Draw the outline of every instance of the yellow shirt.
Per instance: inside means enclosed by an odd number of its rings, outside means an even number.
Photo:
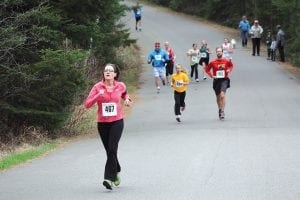
[[[172,75],[172,81],[171,81],[173,85],[174,90],[180,93],[186,91],[187,88],[186,85],[183,85],[183,82],[189,82],[189,79],[186,73],[182,72],[181,72],[178,74],[176,73]]]

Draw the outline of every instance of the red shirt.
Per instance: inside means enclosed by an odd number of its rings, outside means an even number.
[[[217,76],[217,78],[228,78],[228,73],[232,71],[233,67],[233,65],[231,61],[226,58],[216,58],[207,65],[205,69],[206,72],[210,77]],[[223,76],[225,77],[222,77]]]
[[[174,56],[175,56],[174,52],[172,48],[169,48],[167,51],[169,58],[171,64],[174,64]]]
[[[112,92],[108,92],[102,80],[94,85],[84,103],[84,107],[87,108],[91,108],[89,107],[93,106],[96,102],[98,106],[97,119],[98,122],[111,122],[119,120],[124,118],[124,114],[122,110],[121,104],[120,102],[121,98],[124,99],[129,98],[129,96],[126,91],[126,87],[124,83],[122,82],[114,81],[114,85],[113,90]]]

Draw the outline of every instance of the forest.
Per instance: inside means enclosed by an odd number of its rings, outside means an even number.
[[[287,45],[286,43],[285,51],[289,62],[300,68],[300,0],[223,0],[200,0],[202,1],[194,0],[148,0],[148,1],[168,7],[176,11],[185,13],[201,17],[201,18],[216,22],[220,24],[234,28],[237,28],[240,20],[243,15],[247,16],[248,20],[251,26],[256,18],[265,31],[270,30],[275,37],[277,32],[276,25],[281,25],[285,34]]]
[[[129,39],[129,33],[119,19],[125,14],[128,8],[117,0],[91,0],[87,1],[69,0],[3,0],[0,4],[0,121],[0,143],[8,143],[20,135],[25,133],[28,128],[35,130],[39,129],[46,133],[51,138],[56,137],[60,128],[71,114],[73,105],[82,104],[82,97],[85,91],[99,75],[101,66],[107,62],[111,62],[110,58],[115,57],[116,51],[119,47],[131,45],[134,41]]]

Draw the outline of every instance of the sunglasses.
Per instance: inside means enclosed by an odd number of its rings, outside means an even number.
[[[114,70],[112,69],[105,69],[104,72],[114,72]]]

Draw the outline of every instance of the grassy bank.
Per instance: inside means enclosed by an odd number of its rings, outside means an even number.
[[[21,164],[19,163],[24,163],[28,161],[38,157],[54,149],[58,146],[58,143],[56,142],[52,142],[50,143],[46,143],[32,149],[26,150],[21,152],[13,153],[4,157],[0,160],[0,170],[4,170],[16,165]]]

